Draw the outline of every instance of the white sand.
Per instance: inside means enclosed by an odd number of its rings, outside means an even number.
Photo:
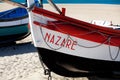
[[[31,36],[28,37],[20,41],[19,42],[18,40],[16,45],[12,45],[7,47],[1,47],[0,50],[0,80],[47,80],[47,76],[44,75],[43,69],[40,63],[37,51],[36,49],[31,42],[32,42]],[[75,5],[71,4],[72,5],[58,5],[61,7],[65,7],[67,8],[67,12],[66,15],[79,19],[86,21],[97,20],[102,20],[113,21],[113,23],[118,24],[120,24],[120,6],[118,5],[87,5],[89,4],[77,5],[79,4]],[[14,6],[12,6],[6,3],[0,3],[0,11],[8,10],[9,9],[14,8]],[[73,79],[74,78],[69,78],[65,79],[65,78],[60,76],[53,73],[52,72],[53,80],[73,80]],[[54,11],[53,8],[47,5],[45,5],[45,8],[49,9],[53,11]],[[86,78],[76,78],[75,80],[89,80]]]
[[[18,6],[14,6],[7,3],[0,3],[0,12],[4,11],[15,8]]]
[[[115,24],[120,24],[120,5],[112,5],[98,4],[64,4],[60,5],[62,4],[57,4],[60,8],[60,9],[64,7],[65,9],[66,7],[66,15],[77,19],[83,20],[89,22],[93,20],[100,20],[111,21]],[[55,11],[51,6],[46,4],[45,6],[45,10],[46,9],[50,10]]]
[[[20,41],[19,42],[18,40],[16,45],[12,45],[5,47],[0,47],[0,80],[47,80],[48,76],[46,75],[44,75],[44,71],[41,65],[38,55],[36,48],[34,47],[32,42],[31,41],[31,36],[28,36],[28,37]],[[63,77],[56,74],[52,73],[52,76],[53,80],[74,80],[71,78],[66,78],[66,79]],[[89,80],[86,78],[80,78],[78,79],[74,79],[77,80]]]
[[[115,24],[120,24],[120,5],[113,5],[97,4],[56,4],[58,5],[60,9],[64,7],[65,9],[66,7],[66,15],[74,18],[89,22],[93,20],[99,20],[112,21],[114,25]],[[7,3],[0,3],[0,12],[3,11],[17,7],[18,6],[14,6]],[[55,11],[50,5],[46,4],[45,3],[44,8],[52,11]]]

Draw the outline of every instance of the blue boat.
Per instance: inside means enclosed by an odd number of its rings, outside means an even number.
[[[0,12],[0,44],[11,42],[15,42],[16,41],[24,38],[28,36],[30,33],[28,26],[28,15],[27,10],[23,8],[17,7],[18,8],[14,8],[6,11]]]

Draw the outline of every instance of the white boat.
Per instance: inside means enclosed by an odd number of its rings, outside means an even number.
[[[120,75],[120,29],[119,31],[120,26],[118,25],[114,25],[109,22],[105,24],[101,24],[104,22],[95,21],[92,23],[85,22],[81,20],[79,20],[66,16],[65,15],[65,8],[63,8],[61,12],[58,7],[50,0],[49,0],[50,4],[52,4],[57,11],[58,9],[59,14],[48,10],[43,9],[42,7],[40,8],[36,6],[33,7],[31,11],[29,11],[29,19],[32,37],[33,39],[34,45],[38,50],[39,55],[41,56],[43,61],[50,70],[60,75],[70,77],[89,76],[93,75],[109,77],[119,77]],[[30,7],[34,4],[35,6],[35,4],[34,0],[28,0],[28,7]]]

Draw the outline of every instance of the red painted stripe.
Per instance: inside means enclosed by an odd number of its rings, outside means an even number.
[[[109,35],[103,34],[98,32],[88,33],[92,31],[84,28],[76,27],[74,25],[68,24],[64,24],[66,23],[62,24],[64,23],[60,21],[56,22],[50,22],[46,25],[43,25],[38,22],[34,21],[34,24],[47,28],[55,31],[61,32],[65,34],[69,34],[69,35],[77,37],[83,39],[88,40],[93,42],[102,43],[107,40]],[[120,37],[111,37],[110,40],[110,45],[109,42],[107,42],[104,44],[115,46],[120,46]]]

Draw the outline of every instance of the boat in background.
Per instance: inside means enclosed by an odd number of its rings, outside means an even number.
[[[19,7],[17,7],[6,11],[0,12],[0,44],[2,44],[10,42],[14,42],[18,40],[22,39],[28,36],[30,33],[28,26],[28,13],[26,9]]]
[[[65,8],[62,9],[62,11],[50,0],[48,0],[51,5],[59,12],[59,14],[42,8],[36,7],[38,6],[33,7],[32,11],[29,12],[29,17],[31,32],[34,44],[34,45],[38,50],[39,55],[42,60],[50,70],[60,75],[70,77],[93,76],[107,77],[120,78],[120,29],[119,31],[120,26],[111,24],[111,22],[95,21],[91,23],[86,22],[81,20],[79,20],[66,16],[65,15]],[[28,7],[30,7],[30,9],[33,4],[35,5],[37,3],[33,0],[27,0],[28,2]]]

